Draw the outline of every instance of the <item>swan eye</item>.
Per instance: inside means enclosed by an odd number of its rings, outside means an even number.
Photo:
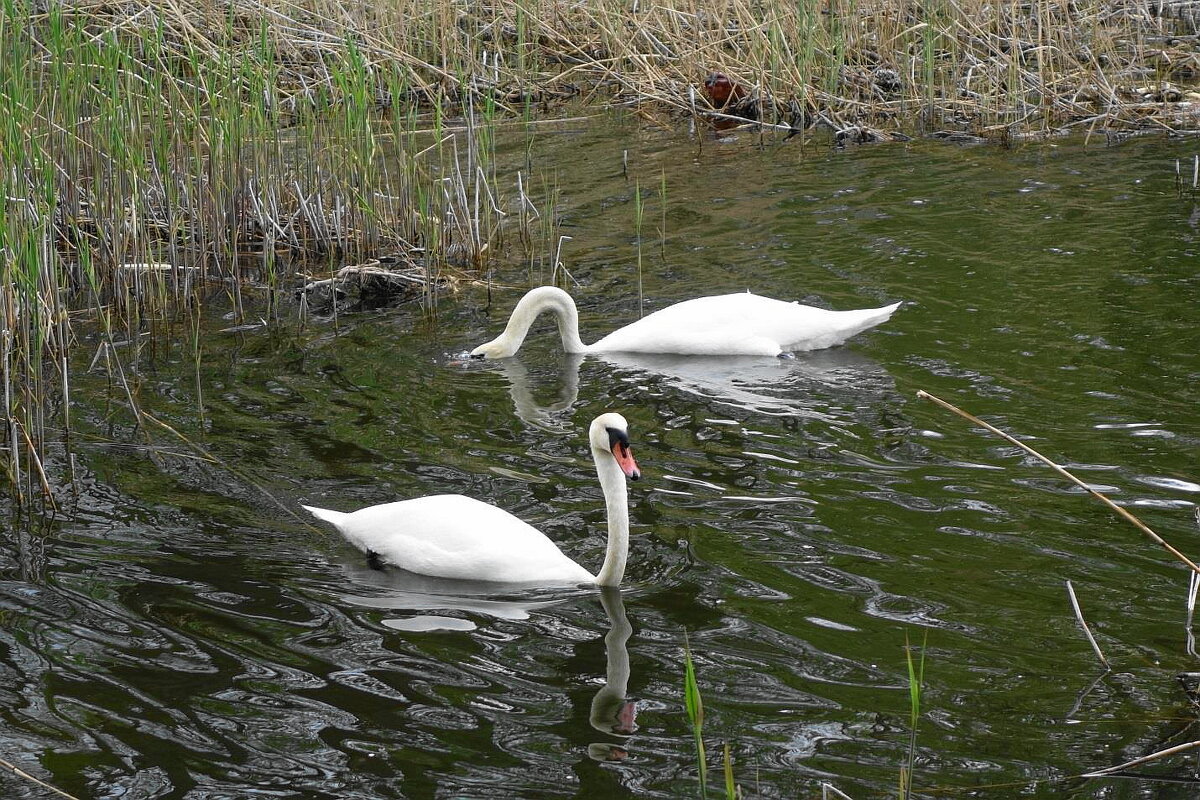
[[[476,360],[485,360],[485,353],[472,353],[469,357]]]
[[[621,445],[623,453],[627,453],[630,446],[628,436],[626,431],[614,428],[605,428],[609,436],[610,449],[615,449],[618,444]]]

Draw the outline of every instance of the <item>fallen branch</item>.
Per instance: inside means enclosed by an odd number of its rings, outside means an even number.
[[[1022,442],[975,416],[923,390],[918,390],[917,396],[929,400],[987,430],[1013,444],[1049,466],[1058,473],[1105,504],[1148,536],[1195,572],[1200,574],[1200,567],[1168,543],[1130,512],[1117,504],[1103,494],[1097,491],[1065,469]]]

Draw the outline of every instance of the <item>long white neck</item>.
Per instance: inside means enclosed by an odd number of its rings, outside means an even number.
[[[563,290],[550,286],[543,286],[531,290],[517,304],[503,333],[489,344],[500,346],[506,355],[512,355],[520,348],[532,324],[541,313],[548,311],[554,313],[565,352],[570,353],[586,353],[588,348],[579,337],[577,308],[571,297]]]
[[[608,530],[608,541],[605,559],[596,577],[596,583],[600,586],[619,586],[623,578],[627,560],[629,531],[629,521],[626,483],[624,474],[611,453],[593,448],[593,454],[599,479],[606,503]]]

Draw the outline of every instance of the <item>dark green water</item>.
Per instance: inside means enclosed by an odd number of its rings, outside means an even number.
[[[461,353],[498,333],[519,292],[470,289],[444,299],[433,319],[410,307],[235,333],[215,300],[199,367],[184,343],[147,350],[134,371],[139,403],[232,467],[207,464],[160,430],[153,453],[100,376],[78,379],[74,410],[80,448],[78,500],[49,525],[6,533],[0,559],[0,750],[5,759],[81,798],[696,797],[696,763],[683,704],[683,645],[688,636],[703,696],[710,754],[730,743],[736,777],[750,798],[818,797],[825,780],[857,799],[894,795],[909,739],[905,642],[927,643],[914,784],[918,796],[1194,797],[1194,785],[1142,779],[1080,779],[1075,776],[1199,737],[1194,712],[1173,677],[1198,666],[1185,627],[1187,572],[1125,522],[1023,454],[914,396],[922,388],[1021,436],[1130,508],[1181,550],[1198,556],[1200,354],[1197,205],[1174,194],[1174,163],[1195,145],[1144,140],[1113,148],[1076,142],[1010,151],[915,144],[830,152],[741,138],[698,145],[676,133],[594,123],[537,135],[531,162],[556,183],[585,342],[637,316],[634,182],[648,190],[642,275],[647,309],[700,294],[743,290],[844,308],[908,301],[889,323],[841,348],[786,361],[564,358],[547,327],[510,363],[462,363]],[[583,438],[592,416],[613,408],[628,416],[643,480],[632,486],[633,551],[622,598],[603,607],[596,592],[478,594],[373,571],[330,531],[287,514],[302,502],[344,510],[427,493],[461,492],[494,502],[549,532],[571,556],[594,568],[603,556],[603,507]],[[1063,585],[1070,578],[1113,671],[1105,675],[1075,623]],[[1196,775],[1195,761],[1183,754],[1143,770],[1170,780]],[[34,798],[45,792],[2,773],[0,796]],[[666,171],[666,243],[660,250],[658,189]],[[525,287],[528,273],[517,265],[496,278]],[[524,165],[526,140],[512,140],[511,159]]]

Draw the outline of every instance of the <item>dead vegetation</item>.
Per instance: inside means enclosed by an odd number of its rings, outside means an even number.
[[[471,94],[515,113],[568,97],[635,106],[647,113],[704,113],[703,84],[714,73],[723,73],[756,99],[761,119],[801,127],[822,123],[840,129],[854,125],[893,126],[914,134],[950,129],[991,137],[1054,129],[1112,130],[1196,128],[1198,15],[1191,3],[1136,0],[1059,0],[995,3],[984,0],[845,0],[636,3],[618,2],[570,3],[554,0],[339,2],[316,0],[182,4],[156,0],[137,6],[80,4],[63,17],[99,36],[158,38],[163,58],[141,65],[184,81],[197,53],[209,60],[268,54],[274,106],[281,119],[295,118],[364,90],[363,99],[380,109],[438,108],[461,115]],[[352,48],[366,80],[360,87],[347,86],[341,66]]]

